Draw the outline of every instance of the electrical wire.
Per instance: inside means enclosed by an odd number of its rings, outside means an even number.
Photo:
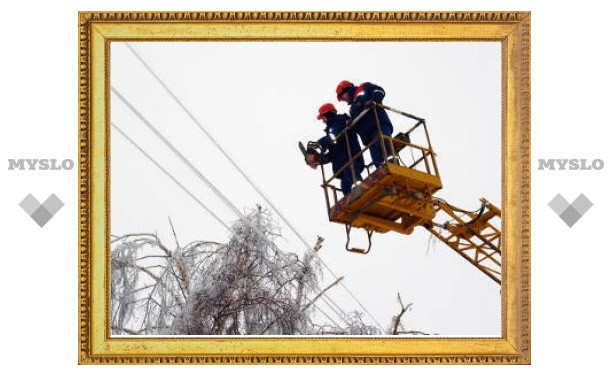
[[[129,43],[125,43],[127,47],[132,53],[181,108],[196,125],[209,139],[215,146],[234,167],[249,184],[270,206],[305,246],[311,252],[311,247],[303,236],[281,211],[277,207],[250,178],[244,171],[227,152],[205,128],[188,109],[177,96],[152,69],[134,48]],[[385,329],[341,280],[340,284],[355,301],[363,311],[365,311],[382,331]],[[320,256],[316,255],[323,265],[335,279],[340,278],[325,262]]]

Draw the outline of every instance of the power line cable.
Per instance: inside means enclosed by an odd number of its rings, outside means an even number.
[[[152,69],[134,48],[129,43],[125,43],[127,47],[146,69],[166,91],[197,126],[209,139],[249,184],[270,206],[306,247],[309,251],[312,249],[304,237],[288,219],[278,208],[262,191],[250,178],[244,171],[227,152],[205,128],[196,118],[176,95]],[[382,331],[385,329],[341,280],[340,286],[344,288],[353,299],[370,317]],[[323,265],[335,279],[340,278],[325,262],[321,257],[317,255]]]

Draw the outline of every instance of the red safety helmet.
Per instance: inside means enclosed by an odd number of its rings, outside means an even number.
[[[337,111],[334,105],[330,103],[324,103],[319,109],[319,113],[317,117],[317,119],[321,120],[324,114],[331,112],[337,113]]]
[[[341,96],[343,92],[347,89],[351,87],[354,87],[354,84],[346,80],[342,80],[338,85],[336,89],[337,97],[338,101],[342,101]]]

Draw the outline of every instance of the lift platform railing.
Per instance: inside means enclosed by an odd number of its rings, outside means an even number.
[[[328,178],[325,172],[325,168],[321,165],[322,178],[328,214],[331,214],[331,208],[341,200],[342,190],[334,184],[334,180],[340,178],[346,169],[350,169],[355,184],[359,182],[355,168],[356,159],[360,157],[375,144],[379,142],[385,160],[384,164],[394,164],[419,171],[439,177],[439,173],[434,153],[427,128],[425,119],[413,115],[379,103],[371,103],[363,111],[354,118],[342,132],[335,137],[335,143],[344,143],[349,159],[340,169]],[[357,153],[353,155],[349,145],[349,138],[346,137],[348,132],[353,132],[363,119],[369,112],[373,112],[378,132],[377,136]],[[406,131],[398,133],[394,136],[386,135],[382,133],[378,111],[379,109],[396,113],[414,122]],[[409,151],[413,159],[412,164],[405,164],[399,153]],[[413,136],[422,129],[424,136],[424,144],[415,144]],[[372,162],[366,165],[366,172],[369,177],[377,168]]]

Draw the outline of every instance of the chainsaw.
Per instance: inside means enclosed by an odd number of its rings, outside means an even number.
[[[306,146],[306,148],[302,142],[298,143],[299,148],[303,155],[305,159],[306,164],[310,166],[311,168],[315,169],[318,165],[322,164],[322,158],[321,147],[317,142],[309,141]]]

